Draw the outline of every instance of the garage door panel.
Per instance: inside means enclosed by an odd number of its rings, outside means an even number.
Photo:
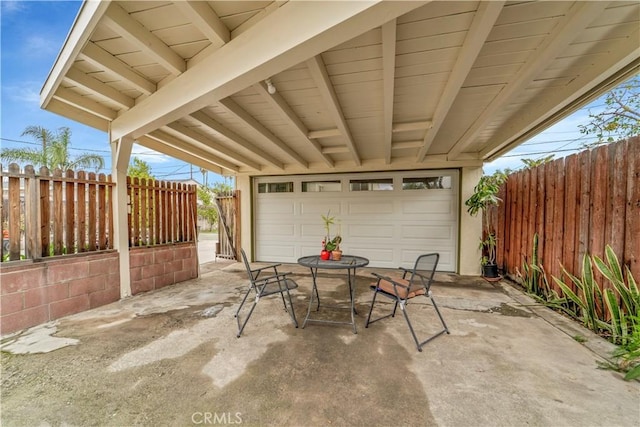
[[[406,226],[402,226],[401,236],[405,239],[426,239],[438,241],[438,239],[447,240],[447,241],[452,239],[454,231],[453,226],[439,225],[410,225]]]
[[[300,224],[300,237],[305,238],[310,238],[317,239],[320,235],[320,240],[326,233],[326,231],[323,225],[321,225],[319,221],[317,224]]]
[[[355,201],[351,202],[347,202],[347,213],[350,215],[364,215],[371,216],[372,214],[379,215],[392,215],[394,211],[393,205],[389,202],[382,202],[378,201],[374,202],[368,201]]]
[[[448,200],[440,200],[418,201],[412,200],[414,201],[403,201],[402,206],[402,212],[405,214],[436,215],[441,214],[451,215],[452,211],[452,203]]]
[[[456,271],[457,264],[458,226],[458,171],[415,171],[333,175],[293,176],[286,178],[294,182],[292,193],[257,193],[258,183],[278,181],[278,177],[261,177],[255,179],[255,254],[258,261],[295,263],[300,256],[320,254],[321,242],[326,233],[321,216],[329,212],[336,217],[336,223],[331,228],[332,236],[339,232],[344,239],[340,246],[345,254],[362,255],[370,260],[370,266],[384,268],[411,267],[419,255],[431,252],[441,253],[438,271]],[[421,189],[403,190],[401,184],[405,177],[420,177],[434,174],[448,177],[452,183],[452,189],[437,190]],[[350,180],[387,179],[393,177],[394,189],[390,191],[349,191],[349,186],[343,184]],[[343,191],[321,192],[302,192],[302,182],[311,180],[341,180]]]
[[[351,225],[348,227],[349,237],[373,240],[384,238],[392,238],[394,234],[394,226],[387,224],[364,224],[360,225]]]
[[[391,262],[392,264],[394,257],[393,258],[394,252],[393,248],[385,247],[354,246],[350,246],[349,251],[345,251],[345,254],[354,254],[365,257],[370,260],[370,265],[373,264],[380,266],[383,263],[389,264]]]
[[[453,256],[453,252],[450,250],[442,250],[428,249],[426,250],[403,250],[401,258],[402,262],[401,266],[407,268],[413,268],[418,257],[425,254],[437,252],[440,256],[437,270],[442,271],[455,271],[455,262]]]
[[[295,211],[295,202],[286,200],[280,200],[276,201],[274,200],[264,199],[260,201],[260,214],[263,218],[269,215],[293,215]]]
[[[341,213],[341,204],[339,201],[317,200],[306,200],[300,202],[300,211],[302,215],[317,215],[317,220],[321,222],[321,215],[326,215],[329,211],[331,216],[339,216]]]
[[[290,245],[274,244],[267,243],[262,246],[262,250],[260,252],[260,261],[267,262],[296,262],[297,258],[296,253],[296,248],[294,245]]]

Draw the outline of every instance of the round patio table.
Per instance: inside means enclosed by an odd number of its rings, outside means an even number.
[[[297,264],[310,268],[312,279],[312,289],[307,314],[301,328],[306,326],[307,322],[325,323],[334,324],[345,324],[352,325],[353,333],[357,334],[355,319],[354,293],[355,287],[356,269],[363,267],[369,264],[369,259],[360,256],[348,255],[343,255],[341,259],[337,261],[333,260],[322,260],[319,255],[300,257]],[[319,269],[332,270],[347,270],[347,281],[349,288],[350,308],[351,322],[342,322],[310,317],[312,308],[314,301],[314,296],[317,301],[317,306],[316,311],[320,310],[320,301],[317,283],[317,274]],[[331,308],[345,308],[343,307],[328,307]]]

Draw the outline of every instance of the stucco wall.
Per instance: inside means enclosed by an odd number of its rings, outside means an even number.
[[[119,270],[119,257],[116,251],[54,258],[44,260],[3,263],[0,267],[0,334],[7,334],[65,316],[97,307],[119,300],[121,296]],[[186,243],[169,246],[133,249],[130,253],[130,274],[133,294],[160,288],[197,277],[198,271],[195,243]]]

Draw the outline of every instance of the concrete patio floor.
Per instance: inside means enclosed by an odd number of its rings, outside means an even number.
[[[481,279],[439,273],[432,291],[452,334],[438,337],[418,353],[401,315],[363,328],[371,296],[372,271],[392,271],[366,268],[358,271],[356,292],[357,336],[349,326],[308,324],[305,329],[293,327],[278,298],[262,299],[241,338],[236,338],[235,310],[248,281],[239,263],[210,262],[201,266],[201,278],[130,298],[2,339],[2,392],[1,423],[6,426],[61,425],[169,425],[173,426],[227,424],[297,426],[355,425],[520,426],[637,426],[640,422],[640,382],[624,382],[618,373],[597,368],[597,361],[611,353],[612,346],[580,326],[537,304],[506,282],[490,284]],[[284,265],[280,270],[291,271],[300,288],[294,292],[296,314],[300,323],[305,317],[312,278],[307,270],[296,265]],[[418,333],[424,335],[439,325],[427,298],[419,298],[408,306]],[[345,302],[348,293],[343,276],[319,275],[322,303]],[[348,309],[331,316],[348,315]]]

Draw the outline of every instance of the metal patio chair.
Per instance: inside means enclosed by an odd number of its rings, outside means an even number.
[[[393,278],[381,275],[377,273],[371,273],[377,278],[377,282],[370,287],[374,292],[365,327],[368,328],[369,324],[388,317],[394,317],[399,305],[417,347],[418,351],[422,351],[422,347],[431,340],[445,333],[449,334],[449,331],[433,297],[430,289],[439,259],[439,253],[431,253],[418,256],[413,269],[399,268],[403,271],[402,278]],[[407,310],[407,304],[411,299],[421,295],[429,298],[441,322],[443,329],[423,341],[419,341],[411,322]],[[378,294],[394,301],[394,307],[391,313],[372,320],[371,317]]]
[[[298,323],[296,319],[290,291],[298,287],[298,285],[294,280],[287,278],[288,273],[279,273],[276,268],[282,264],[274,264],[254,269],[252,269],[248,260],[245,252],[241,249],[241,255],[250,280],[249,286],[235,314],[237,320],[238,328],[237,338],[240,337],[256,306],[262,297],[279,294],[281,296],[285,311],[288,312],[296,328],[298,327]],[[244,321],[241,321],[240,313],[251,292],[255,293],[252,305]],[[290,309],[286,306],[285,293],[288,300]]]

